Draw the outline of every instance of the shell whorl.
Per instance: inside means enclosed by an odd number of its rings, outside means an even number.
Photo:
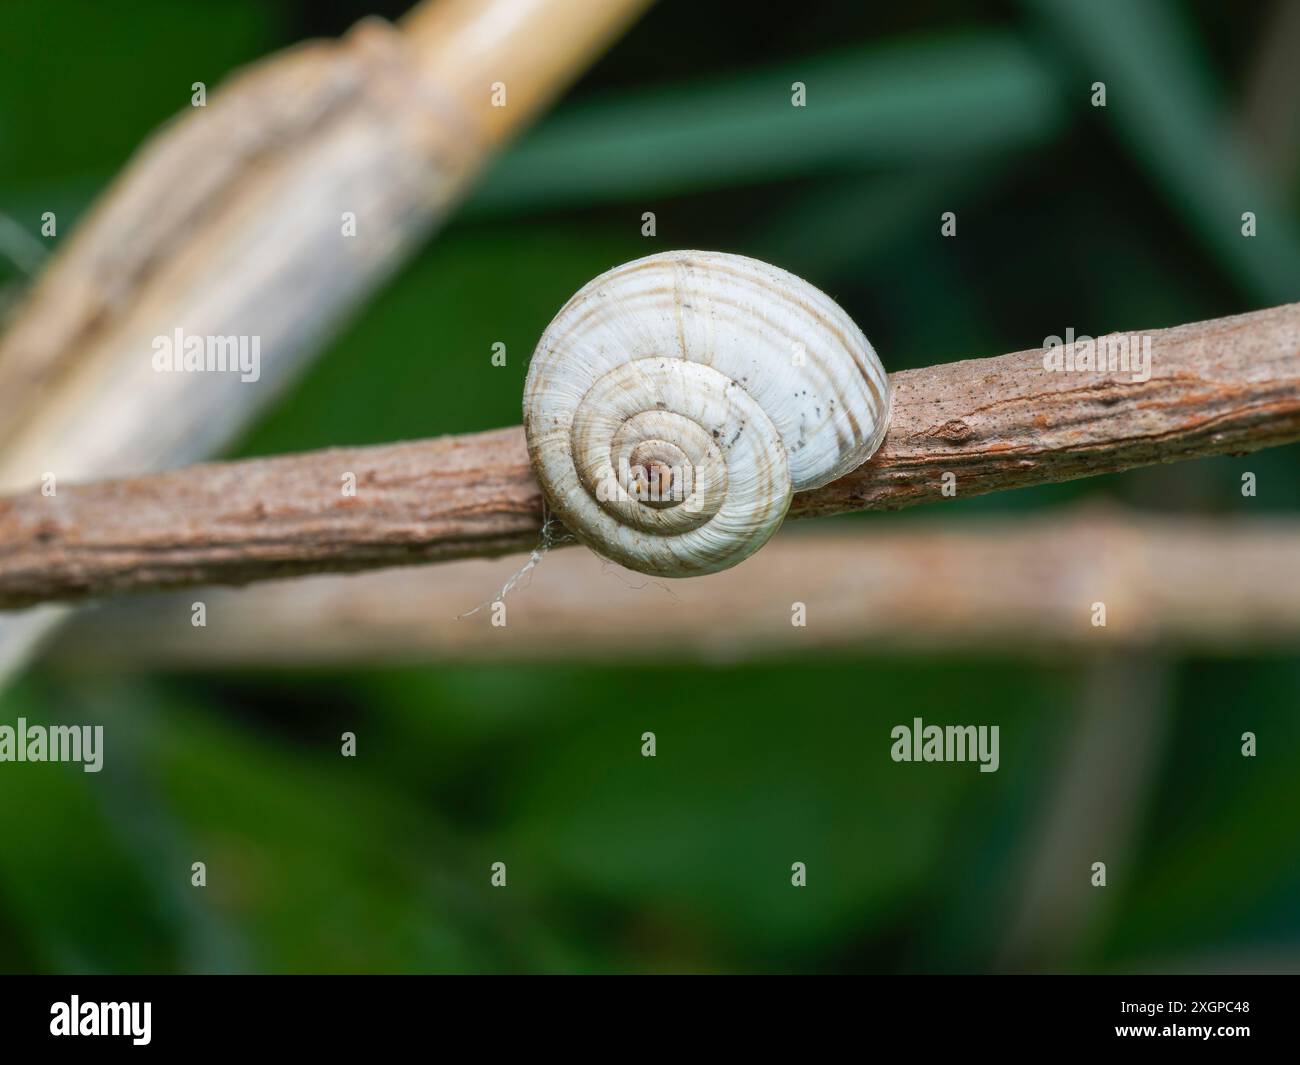
[[[821,486],[859,466],[880,446],[888,424],[891,400],[888,378],[872,347],[846,313],[821,291],[782,269],[740,255],[680,250],[652,255],[612,269],[589,282],[563,307],[541,337],[531,362],[524,389],[524,423],[531,461],[555,515],[595,552],[638,571],[671,578],[725,570],[759,549],[783,521],[793,493]]]

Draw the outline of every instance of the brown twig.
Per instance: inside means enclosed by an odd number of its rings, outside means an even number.
[[[537,540],[543,502],[527,460],[520,428],[456,437],[191,467],[166,474],[59,488],[48,498],[35,490],[0,500],[0,606],[11,608],[52,600],[209,583],[238,584],[277,577],[496,555],[534,546]],[[1049,372],[1040,349],[894,374],[895,414],[885,445],[870,463],[826,487],[797,497],[791,511],[797,517],[902,507],[945,499],[945,485],[966,496],[1214,454],[1243,453],[1300,439],[1300,303],[1153,332],[1151,379],[1133,382],[1129,373]],[[355,495],[344,491],[354,477]]]

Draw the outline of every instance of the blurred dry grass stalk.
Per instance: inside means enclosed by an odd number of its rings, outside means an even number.
[[[443,0],[418,4],[399,27],[367,18],[340,40],[307,42],[251,67],[153,137],[113,184],[33,288],[0,340],[0,489],[27,490],[51,470],[61,482],[141,472],[198,460],[220,449],[316,354],[341,320],[373,291],[447,214],[486,159],[588,64],[649,0]],[[189,335],[262,337],[263,381],[250,388],[235,375],[157,374],[147,356],[154,338],[182,326]],[[19,664],[61,611],[0,621],[0,677]],[[340,240],[344,211],[356,214],[359,239]],[[508,84],[508,106],[492,106],[492,83]]]
[[[661,582],[622,570],[582,550],[552,554],[508,604],[508,628],[493,627],[488,610],[457,620],[519,563],[470,560],[434,567],[273,582],[242,590],[216,589],[123,599],[80,615],[53,650],[61,665],[120,668],[351,665],[456,660],[656,660],[727,662],[767,658],[774,653],[877,654],[977,651],[1026,658],[1136,651],[1164,647],[1220,653],[1287,648],[1300,636],[1300,526],[1295,521],[1233,521],[1074,509],[1045,518],[964,519],[959,528],[867,527],[833,533],[781,535],[751,561],[729,571],[687,581]],[[207,603],[207,627],[199,632],[187,624],[193,600]],[[792,626],[792,604],[805,603],[808,626]],[[1106,626],[1094,628],[1092,603],[1106,603]]]

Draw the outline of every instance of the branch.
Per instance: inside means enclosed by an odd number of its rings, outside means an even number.
[[[192,467],[160,475],[60,488],[51,498],[32,491],[0,500],[0,607],[13,608],[45,601],[198,584],[238,584],[277,577],[497,555],[536,545],[543,501],[529,467],[520,428],[457,437]],[[1300,439],[1300,303],[1152,333],[1152,375],[1145,383],[1132,382],[1128,375],[1046,371],[1040,349],[896,373],[894,421],[882,449],[866,466],[821,489],[797,496],[791,513],[797,517],[901,507],[943,500],[943,473],[954,473],[958,496],[968,496],[1214,454],[1239,454]],[[355,475],[356,496],[341,491],[348,473]]]
[[[345,666],[437,661],[732,661],[768,658],[774,653],[871,654],[985,652],[1021,657],[1144,651],[1156,647],[1231,652],[1291,651],[1300,637],[1300,522],[1071,511],[1029,518],[966,518],[954,529],[916,521],[876,522],[838,533],[811,527],[776,538],[762,550],[761,561],[689,581],[656,581],[621,569],[581,550],[548,555],[506,602],[506,627],[494,626],[491,608],[458,619],[497,591],[520,566],[520,558],[460,561],[441,566],[273,582],[242,590],[212,588],[120,599],[79,614],[53,652],[61,666],[96,669]],[[206,628],[190,625],[195,600],[206,604]],[[791,625],[793,603],[805,603],[807,626]],[[1092,625],[1096,601],[1107,604],[1106,627]]]

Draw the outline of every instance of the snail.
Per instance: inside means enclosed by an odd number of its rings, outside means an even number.
[[[872,347],[849,316],[824,293],[790,273],[752,258],[718,252],[676,251],[647,256],[611,269],[588,283],[565,304],[541,336],[527,372],[522,403],[529,458],[553,513],[577,538],[595,552],[630,569],[662,577],[687,577],[725,570],[757,551],[782,523],[794,493],[822,486],[864,463],[883,441],[891,411],[890,381]]]

